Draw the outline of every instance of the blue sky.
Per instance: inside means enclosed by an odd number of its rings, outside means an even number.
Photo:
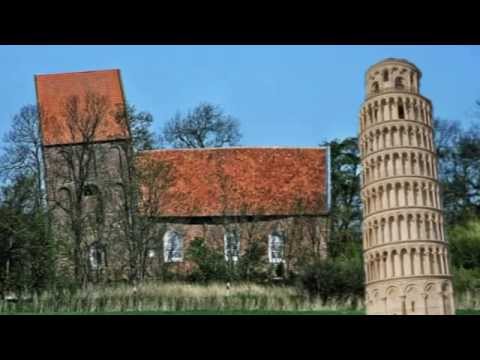
[[[387,57],[405,58],[415,63],[423,72],[421,92],[433,101],[435,116],[460,120],[467,125],[473,121],[474,100],[480,99],[480,46],[261,46],[198,46],[0,46],[0,136],[10,127],[12,117],[24,104],[35,103],[33,75],[38,74],[118,68],[121,72],[127,99],[139,109],[151,112],[155,119],[154,130],[157,130],[178,111],[185,111],[204,101],[215,103],[240,120],[243,137],[241,144],[247,146],[316,146],[323,140],[356,135],[358,130],[358,114],[363,98],[364,73],[369,66]]]

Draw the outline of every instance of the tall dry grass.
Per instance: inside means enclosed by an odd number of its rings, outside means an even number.
[[[212,284],[208,285],[175,283],[145,283],[135,287],[126,285],[110,286],[106,287],[92,286],[80,291],[55,293],[47,292],[34,296],[29,300],[23,300],[16,303],[0,302],[0,312],[18,312],[41,313],[64,312],[113,312],[136,311],[193,311],[197,310],[220,311],[240,311],[263,310],[274,311],[283,310],[304,311],[358,309],[350,300],[341,304],[334,301],[324,304],[318,299],[311,299],[300,293],[294,287],[278,286],[265,286],[247,283],[241,284],[233,284],[228,290],[225,284]]]
[[[363,309],[363,302],[348,301],[341,303],[333,301],[324,304],[318,299],[310,299],[293,287],[283,286],[266,286],[248,283],[234,284],[228,290],[223,283],[206,285],[178,283],[145,283],[137,286],[121,285],[103,287],[99,286],[90,286],[85,289],[72,292],[65,291],[56,293],[46,292],[28,299],[15,302],[0,301],[0,313],[24,312],[33,313],[77,313],[151,311],[165,311],[169,312],[202,310],[213,311],[283,311],[309,311]],[[456,293],[456,309],[465,309],[480,310],[480,294],[468,292]]]

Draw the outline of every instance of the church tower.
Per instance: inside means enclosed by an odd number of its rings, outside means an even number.
[[[444,235],[442,208],[437,169],[437,160],[433,135],[432,108],[431,101],[420,94],[421,71],[413,64],[405,60],[389,58],[374,65],[367,70],[365,81],[366,97],[360,112],[360,132],[359,141],[362,163],[363,239],[364,261],[366,280],[366,300],[367,314],[454,314],[454,304],[447,243]]]
[[[127,190],[131,184],[129,174],[132,156],[130,131],[125,113],[126,103],[119,69],[36,75],[35,81],[40,120],[47,200],[51,216],[52,231],[59,250],[57,258],[57,272],[63,276],[70,276],[78,281],[98,281],[115,277],[122,265],[115,259],[121,259],[123,250],[116,245],[123,236],[121,228],[116,223],[126,224],[125,216],[129,216],[128,211],[123,211],[117,204],[127,203]]]

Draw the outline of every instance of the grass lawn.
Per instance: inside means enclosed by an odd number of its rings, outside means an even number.
[[[240,310],[223,311],[201,310],[194,310],[190,311],[134,311],[114,312],[116,311],[108,312],[69,312],[47,313],[37,314],[39,313],[4,313],[4,315],[365,315],[364,311],[358,310],[333,310],[311,311],[279,311],[257,310],[244,311]]]
[[[461,309],[457,310],[456,309],[456,314],[459,315],[480,315],[480,310],[466,309]]]
[[[311,311],[277,311],[259,310],[243,311],[239,310],[225,311],[196,310],[194,311],[136,311],[114,312],[70,312],[48,313],[39,314],[27,313],[9,313],[12,315],[365,315],[365,312],[360,310],[333,310]],[[463,309],[461,310],[457,310],[457,315],[480,315],[480,310],[467,310]],[[4,315],[8,315],[5,312]]]

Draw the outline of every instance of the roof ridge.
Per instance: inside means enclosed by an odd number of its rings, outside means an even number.
[[[143,150],[138,153],[150,152],[154,152],[177,151],[198,151],[221,150],[227,150],[238,149],[245,150],[252,149],[250,150],[263,149],[267,150],[272,149],[272,150],[279,149],[288,149],[295,150],[293,149],[304,150],[315,150],[326,149],[327,146],[304,147],[292,146],[244,146],[246,147],[238,146],[233,147],[219,147],[197,148],[175,148],[155,149]]]
[[[121,69],[115,68],[113,69],[91,70],[79,71],[63,72],[53,73],[35,74],[35,76],[46,76],[65,75],[79,74],[92,73],[109,72],[113,72],[115,71],[119,72],[120,70]]]

